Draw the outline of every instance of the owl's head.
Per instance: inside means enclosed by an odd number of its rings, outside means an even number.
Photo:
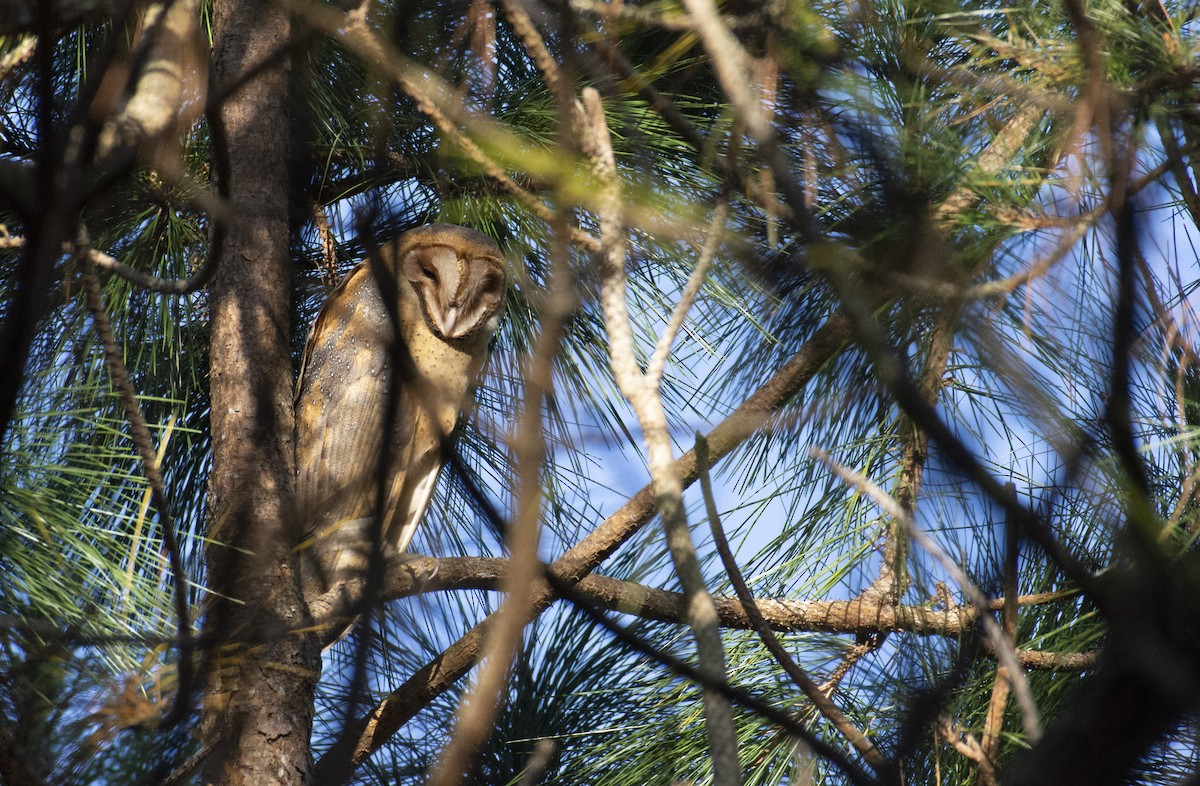
[[[395,259],[399,276],[411,285],[416,294],[426,321],[432,331],[445,340],[463,339],[483,331],[489,337],[499,324],[506,283],[504,262],[500,249],[490,238],[478,231],[455,225],[431,224],[407,232],[397,242]]]

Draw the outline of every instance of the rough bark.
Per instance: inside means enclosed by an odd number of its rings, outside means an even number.
[[[315,638],[284,633],[263,643],[261,631],[299,629],[306,617],[290,548],[296,537],[289,526],[294,473],[287,203],[287,62],[283,59],[236,90],[220,108],[229,151],[230,222],[212,284],[211,390],[212,458],[210,489],[209,581],[216,593],[207,615],[208,631],[216,645],[210,650],[203,722],[204,743],[213,749],[205,763],[204,784],[305,784],[311,781],[310,735],[319,656]],[[244,0],[217,0],[214,4],[214,71],[220,86],[228,84],[287,45],[289,20],[281,6]]]

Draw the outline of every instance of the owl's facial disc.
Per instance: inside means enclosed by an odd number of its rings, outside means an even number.
[[[403,272],[418,295],[423,312],[430,327],[443,338],[450,340],[463,338],[482,328],[494,331],[498,309],[504,293],[503,271],[499,260],[489,255],[460,254],[458,250],[446,245],[430,245],[411,249],[402,261]]]

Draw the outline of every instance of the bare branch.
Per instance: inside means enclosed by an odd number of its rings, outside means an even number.
[[[666,345],[655,376],[639,372],[628,313],[626,286],[625,228],[621,220],[621,196],[614,155],[598,92],[590,88],[583,90],[584,111],[592,132],[585,145],[603,189],[598,216],[601,228],[602,256],[601,301],[607,328],[612,369],[621,393],[631,403],[641,427],[657,502],[675,568],[688,599],[688,620],[694,633],[701,672],[718,684],[728,682],[716,611],[708,593],[688,525],[682,498],[683,487],[675,465],[666,417],[660,393],[661,367],[671,342],[668,336],[659,345]],[[710,748],[713,758],[714,782],[720,786],[742,783],[731,704],[726,697],[711,690],[705,690],[704,701]],[[681,323],[689,304],[686,298],[674,309]],[[700,277],[693,277],[697,291],[704,271],[700,269]]]
[[[562,85],[562,80],[557,63],[551,55],[526,8],[526,0],[503,0],[504,9],[510,23],[541,73],[543,80],[551,94],[557,95]]]

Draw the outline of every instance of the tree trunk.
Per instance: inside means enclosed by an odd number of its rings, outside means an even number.
[[[216,593],[205,620],[210,639],[202,735],[211,752],[205,761],[204,784],[307,784],[311,776],[310,736],[319,654],[314,636],[288,633],[301,627],[306,617],[291,552],[294,536],[291,510],[294,470],[287,201],[288,64],[285,60],[255,76],[225,101],[221,111],[229,152],[230,222],[211,287],[212,320],[210,384],[212,443],[208,561],[210,584]],[[278,4],[245,0],[216,0],[213,7],[215,87],[219,91],[288,44],[289,19]]]

